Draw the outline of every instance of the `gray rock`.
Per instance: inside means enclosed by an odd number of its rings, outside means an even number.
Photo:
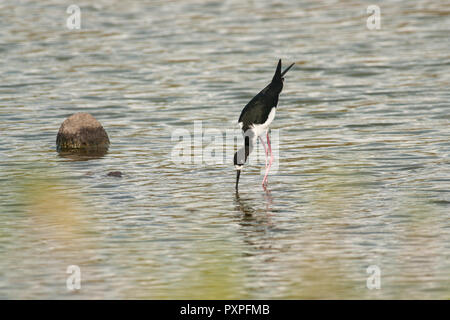
[[[75,113],[64,121],[61,126],[57,135],[56,143],[58,152],[66,152],[81,153],[85,154],[94,153],[96,154],[105,152],[108,150],[110,143],[107,133],[99,122],[91,115],[87,113]]]
[[[118,171],[112,171],[108,173],[107,176],[114,177],[122,177],[122,172]]]

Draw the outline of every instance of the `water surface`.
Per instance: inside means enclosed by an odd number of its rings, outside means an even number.
[[[80,30],[66,29],[67,7],[58,1],[1,1],[0,6],[0,299],[194,298],[242,298],[259,299],[300,298],[450,298],[450,170],[449,161],[450,13],[445,1],[380,2],[382,22],[380,30],[369,30],[366,25],[368,1],[249,1],[76,1],[82,12]],[[278,59],[297,64],[288,74],[272,128],[279,136],[278,170],[270,177],[267,193],[261,187],[263,160],[249,166],[242,175],[239,194],[234,193],[234,172],[231,159],[221,164],[176,164],[172,158],[174,130],[186,129],[193,134],[195,121],[200,121],[204,129],[233,130],[242,107],[270,81]],[[87,161],[74,161],[56,154],[55,138],[61,122],[75,112],[91,112],[104,126],[112,142],[108,155]],[[68,265],[79,265],[82,274],[81,291],[69,292],[66,287]],[[366,289],[367,266],[376,265],[381,269],[381,289]],[[123,178],[107,177],[109,171],[122,171]]]

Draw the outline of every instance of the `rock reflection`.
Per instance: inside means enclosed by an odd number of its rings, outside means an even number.
[[[83,151],[79,150],[76,152],[67,151],[61,152],[58,153],[59,157],[64,158],[70,161],[85,161],[99,159],[103,158],[108,152],[107,150],[99,149],[100,150],[91,151],[93,150],[87,151]]]

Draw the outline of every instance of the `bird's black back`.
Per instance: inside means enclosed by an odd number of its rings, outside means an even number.
[[[283,83],[281,75],[281,59],[271,83],[255,96],[251,100],[243,109],[239,118],[238,122],[242,122],[242,128],[244,132],[248,129],[254,124],[263,124],[267,119],[272,109],[277,106],[279,95],[281,92],[283,87]]]

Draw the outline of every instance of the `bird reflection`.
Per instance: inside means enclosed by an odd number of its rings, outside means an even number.
[[[235,200],[236,210],[241,212],[243,215],[242,221],[256,221],[265,220],[266,224],[271,213],[273,212],[271,207],[273,203],[273,199],[269,189],[266,189],[264,195],[264,204],[265,210],[256,209],[250,204],[252,199],[246,199],[241,197],[238,191],[235,192]],[[255,215],[258,213],[266,213],[263,215]]]
[[[272,236],[269,230],[273,225],[271,217],[273,198],[268,190],[264,193],[264,205],[263,209],[256,209],[250,204],[253,199],[246,198],[242,198],[238,192],[235,193],[235,197],[236,211],[240,212],[239,219],[237,222],[240,226],[240,234],[244,237],[242,238],[248,249],[243,251],[242,254],[249,257],[254,256],[264,255],[266,260],[269,261],[273,259],[271,252],[273,245],[271,238]]]
[[[236,191],[235,194],[235,199],[236,209],[243,213],[245,217],[246,216],[251,216],[255,213],[258,212],[249,204],[248,199],[242,199],[238,191]],[[271,193],[269,189],[266,189],[264,194],[265,204],[265,213],[267,213],[271,212],[271,206],[273,203],[273,199]]]
[[[235,198],[236,208],[244,214],[244,216],[252,216],[255,211],[255,209],[243,200],[241,198],[238,191],[236,191],[235,194]]]

